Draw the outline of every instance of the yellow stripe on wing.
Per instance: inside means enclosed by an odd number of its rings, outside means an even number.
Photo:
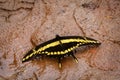
[[[49,48],[52,47],[59,45],[62,43],[62,44],[67,43],[75,42],[86,43],[97,43],[97,42],[93,40],[89,40],[85,39],[87,40],[81,39],[77,38],[79,39],[65,39],[58,41],[53,42],[48,44],[44,46],[39,48],[36,53],[38,53],[44,51],[44,50]],[[61,42],[61,43],[60,44],[60,42]]]

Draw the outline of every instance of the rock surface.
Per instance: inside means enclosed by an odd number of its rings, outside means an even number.
[[[0,80],[120,80],[120,0],[0,0]],[[25,54],[31,49],[37,45],[41,43],[51,39],[55,37],[56,34],[58,34],[61,36],[75,35],[86,36],[93,38],[103,43],[100,46],[96,48],[92,48],[83,52],[78,51],[75,55],[78,59],[79,63],[77,64],[70,58],[68,58],[64,59],[62,69],[59,69],[57,63],[54,59],[48,59],[48,58],[41,60],[31,61],[24,63],[20,62]]]

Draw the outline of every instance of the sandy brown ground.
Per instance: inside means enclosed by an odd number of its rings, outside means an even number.
[[[120,80],[120,0],[0,0],[0,80]],[[48,59],[48,58],[41,60],[31,61],[24,63],[20,62],[25,54],[31,49],[37,45],[50,39],[54,38],[57,33],[61,36],[69,36],[73,35],[86,36],[93,38],[103,43],[100,46],[96,48],[92,48],[83,52],[78,51],[75,55],[78,59],[79,63],[77,64],[70,58],[65,59],[61,62],[63,63],[62,69],[59,69],[58,66],[57,61],[54,60],[56,59]]]

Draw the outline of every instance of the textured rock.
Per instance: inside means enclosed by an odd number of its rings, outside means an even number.
[[[0,80],[26,80],[24,79],[31,80],[120,80],[120,25],[120,1],[118,0],[0,0]],[[78,59],[79,63],[78,64],[74,63],[73,59],[69,58],[64,59],[62,62],[63,64],[62,69],[59,69],[57,63],[56,59],[46,58],[42,60],[28,61],[30,62],[22,63],[21,61],[24,55],[31,49],[37,45],[50,39],[54,38],[57,33],[61,36],[75,35],[86,36],[93,38],[103,43],[98,47],[96,48],[90,48],[90,49],[83,52],[78,51],[75,55]]]

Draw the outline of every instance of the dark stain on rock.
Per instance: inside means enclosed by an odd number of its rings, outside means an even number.
[[[0,62],[0,67],[2,64],[2,62]]]
[[[13,63],[9,64],[10,68],[17,67],[18,66],[17,61],[16,55],[14,53],[14,58]]]
[[[81,5],[83,6],[81,7],[90,9],[95,10],[97,8],[99,8],[99,5],[98,4],[93,2],[88,2],[90,3],[85,3]]]
[[[6,53],[4,53],[2,57],[5,59],[6,59]]]

